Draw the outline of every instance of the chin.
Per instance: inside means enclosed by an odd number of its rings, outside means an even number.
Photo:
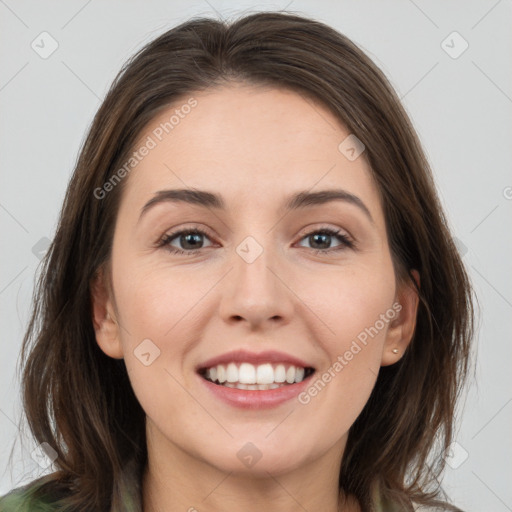
[[[240,439],[230,439],[224,450],[219,451],[218,456],[210,458],[210,463],[224,472],[231,472],[255,477],[268,478],[270,474],[274,475],[283,474],[296,469],[302,465],[307,463],[303,444],[291,445],[277,447],[262,435],[261,440],[255,438],[251,441],[247,435]]]

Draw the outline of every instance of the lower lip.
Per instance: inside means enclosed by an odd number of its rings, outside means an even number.
[[[228,387],[216,384],[198,375],[199,378],[211,393],[218,398],[228,404],[243,409],[251,409],[255,410],[275,407],[292,399],[302,392],[308,385],[311,378],[315,372],[299,383],[289,384],[276,389],[260,390],[246,390]]]

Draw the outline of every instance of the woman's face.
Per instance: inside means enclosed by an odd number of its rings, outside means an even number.
[[[339,462],[349,430],[368,399],[381,366],[398,361],[412,334],[416,307],[413,294],[397,289],[382,208],[365,154],[346,130],[327,109],[291,91],[235,85],[192,95],[161,113],[139,137],[137,163],[127,175],[113,240],[112,267],[113,300],[95,301],[95,322],[98,344],[110,357],[124,358],[134,392],[146,413],[148,433],[161,454],[186,456],[224,471],[278,473],[310,464],[326,456]],[[245,390],[209,382],[197,370],[212,367],[209,377],[248,382],[275,382],[274,389]],[[316,370],[306,380],[292,384],[282,378],[301,381],[304,366]],[[193,201],[192,191],[209,194],[207,200]],[[223,369],[212,360],[225,355]],[[339,192],[338,199],[324,200],[333,191]],[[246,351],[238,359],[232,351]],[[179,236],[188,229],[192,234]]]

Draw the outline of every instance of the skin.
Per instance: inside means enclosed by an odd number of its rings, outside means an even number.
[[[397,362],[412,338],[419,299],[411,285],[397,285],[386,233],[384,214],[365,154],[350,162],[337,148],[350,133],[326,108],[291,91],[234,84],[193,95],[199,104],[132,170],[126,182],[115,228],[110,275],[102,273],[92,285],[94,324],[98,344],[109,357],[124,358],[133,389],[146,414],[149,462],[143,481],[144,510],[255,511],[295,512],[298,507],[329,512],[361,510],[356,500],[339,492],[338,476],[348,432],[369,398],[380,367]],[[292,400],[274,408],[256,411],[241,410],[214,399],[193,369],[198,363],[241,347],[254,352],[276,349],[308,361],[320,375],[348,350],[358,334],[371,326],[397,302],[402,308],[307,405]],[[159,190],[191,187],[221,194],[228,208],[224,212],[183,203],[161,203],[148,210],[139,221],[141,209]],[[359,197],[369,209],[373,222],[354,204],[336,201],[286,213],[281,208],[290,193],[341,188]],[[209,233],[195,242],[201,249],[193,256],[170,253],[168,247],[156,247],[164,234],[198,226]],[[160,355],[147,367],[134,355],[135,348],[147,338],[160,349]],[[235,249],[248,236],[252,236],[264,250],[250,265]],[[346,247],[334,236],[315,241],[309,235],[325,227],[339,230],[357,243],[356,249]],[[250,441],[263,455],[251,468],[241,463],[236,453]],[[139,137],[142,142],[188,98],[156,117]],[[172,247],[191,251],[179,235],[172,240]],[[318,248],[329,248],[331,253],[315,254]]]

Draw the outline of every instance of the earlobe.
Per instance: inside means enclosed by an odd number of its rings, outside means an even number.
[[[120,359],[124,357],[121,344],[119,327],[113,310],[113,305],[108,292],[107,285],[105,281],[106,277],[103,270],[99,270],[91,281],[90,286],[90,291],[92,311],[92,321],[97,343],[103,352],[107,355],[113,358]]]
[[[416,324],[419,298],[417,289],[412,282],[407,283],[403,283],[397,293],[396,302],[400,307],[392,308],[397,311],[397,315],[390,323],[383,348],[381,366],[385,366],[393,364],[400,360],[413,337]],[[412,277],[415,281],[418,287],[420,287],[420,277],[417,270],[411,270]]]

